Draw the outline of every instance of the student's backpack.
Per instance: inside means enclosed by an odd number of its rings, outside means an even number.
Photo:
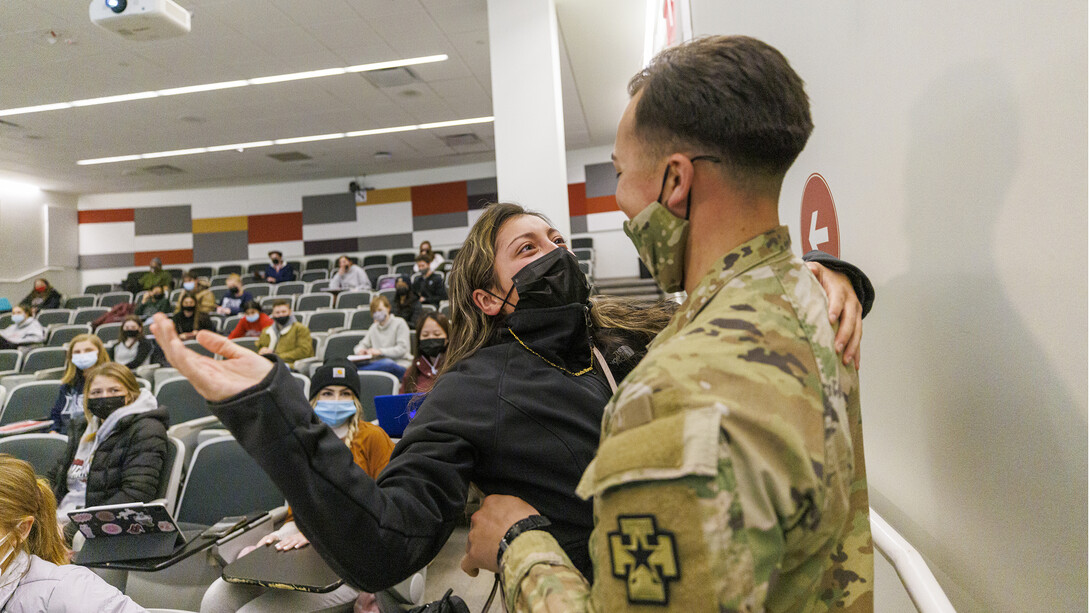
[[[128,316],[134,313],[136,305],[132,303],[120,303],[113,306],[109,311],[92,322],[92,329],[96,329],[101,325],[107,323],[122,322]]]

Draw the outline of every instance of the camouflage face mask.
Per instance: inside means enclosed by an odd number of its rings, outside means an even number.
[[[669,293],[682,291],[684,286],[684,259],[689,229],[689,221],[674,215],[657,200],[652,203],[632,219],[624,222],[624,230],[635,246],[641,259],[663,291]]]

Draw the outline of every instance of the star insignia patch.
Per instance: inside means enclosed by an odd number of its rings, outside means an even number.
[[[612,573],[615,578],[625,580],[627,588],[627,597],[630,603],[667,605],[669,601],[668,582],[680,579],[680,570],[673,533],[657,529],[654,515],[618,516],[618,530],[608,533]]]

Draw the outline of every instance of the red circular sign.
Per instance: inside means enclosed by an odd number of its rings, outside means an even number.
[[[839,226],[835,207],[829,186],[820,174],[814,173],[807,179],[802,198],[800,227],[803,245],[801,251],[805,253],[814,250],[820,250],[836,257],[840,256]]]

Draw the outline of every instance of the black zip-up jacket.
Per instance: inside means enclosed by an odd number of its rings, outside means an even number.
[[[524,499],[552,521],[550,531],[580,569],[591,575],[587,543],[593,524],[591,503],[575,496],[575,487],[597,449],[602,411],[612,393],[606,379],[597,369],[576,377],[546,363],[546,359],[575,373],[591,365],[584,306],[573,305],[515,313],[507,321],[520,340],[540,355],[529,352],[505,327],[491,343],[438,379],[376,482],[354,464],[350,450],[315,416],[287,369],[279,363],[258,386],[210,407],[285,494],[301,530],[342,579],[371,592],[392,586],[430,562],[442,547],[463,512],[470,480],[488,494],[510,494]]]
[[[166,430],[169,423],[169,415],[164,407],[122,418],[113,431],[97,447],[92,458],[87,480],[86,506],[91,506],[152,501],[156,497],[168,443]],[[65,455],[49,474],[58,504],[68,491],[67,474],[87,425],[86,419],[78,418],[70,422],[68,432],[68,447]]]

